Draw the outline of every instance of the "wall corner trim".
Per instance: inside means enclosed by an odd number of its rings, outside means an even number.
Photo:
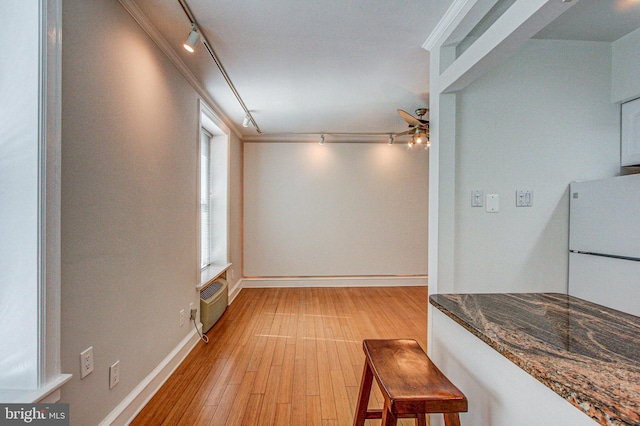
[[[458,16],[468,3],[476,0],[454,0],[450,7],[423,44],[422,48],[430,52],[440,40],[447,30],[456,20]]]
[[[229,286],[228,302],[229,306],[233,302],[240,292],[244,287],[244,279],[240,279],[232,286],[230,283]]]
[[[119,425],[128,425],[152,398],[192,350],[201,339],[194,328],[181,342],[180,342],[154,370],[131,391],[99,424],[100,426]]]

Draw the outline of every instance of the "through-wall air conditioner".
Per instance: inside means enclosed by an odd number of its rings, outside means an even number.
[[[203,325],[203,333],[207,332],[220,318],[226,309],[228,302],[228,284],[226,280],[222,278],[217,278],[213,283],[202,290],[200,294],[200,303],[201,321]]]

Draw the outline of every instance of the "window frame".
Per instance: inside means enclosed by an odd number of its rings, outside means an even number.
[[[218,277],[229,268],[229,221],[230,213],[229,208],[230,204],[229,200],[230,164],[230,130],[218,117],[212,109],[203,101],[199,99],[198,146],[198,183],[197,187],[198,205],[198,238],[197,249],[200,280],[196,288],[202,288]],[[215,217],[210,221],[210,225],[213,229],[209,231],[210,239],[222,235],[224,239],[221,250],[211,260],[209,264],[203,266],[202,257],[202,220],[201,216],[202,148],[202,135],[203,131],[210,135],[209,142],[209,186],[213,185],[216,179],[222,179],[223,183],[218,187],[224,190],[223,196],[216,195],[214,200],[210,199],[210,206],[215,207],[208,212],[213,216],[217,212],[222,211],[223,218]],[[213,156],[221,153],[225,157],[216,163],[219,167],[212,166]],[[222,206],[216,206],[213,202],[220,202]],[[213,247],[212,240],[209,248]]]

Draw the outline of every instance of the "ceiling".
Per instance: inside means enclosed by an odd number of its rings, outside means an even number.
[[[612,42],[640,27],[640,0],[581,0],[535,36],[537,38],[575,40],[591,41]]]
[[[262,132],[259,136],[254,127],[242,128],[245,113],[202,44],[191,54],[180,48],[190,30],[189,21],[177,0],[131,0],[137,5],[200,82],[225,117],[248,140],[267,140],[271,135],[327,133],[327,139],[339,133],[384,134],[403,132],[408,127],[396,113],[397,108],[413,113],[416,108],[429,106],[429,54],[421,47],[454,0],[321,0],[186,0],[203,33],[220,59],[237,90]],[[611,42],[637,28],[640,22],[640,0],[581,0],[538,34],[538,38],[567,39]]]
[[[403,131],[408,127],[396,113],[398,107],[412,113],[416,108],[429,106],[429,54],[421,46],[454,0],[334,0],[312,1],[290,0],[186,0],[202,31],[211,44],[244,102],[264,134],[299,133],[394,133]],[[222,112],[244,136],[257,135],[255,128],[242,128],[244,112],[201,43],[192,55],[180,48],[190,30],[189,21],[177,0],[135,0],[135,2],[208,91]]]

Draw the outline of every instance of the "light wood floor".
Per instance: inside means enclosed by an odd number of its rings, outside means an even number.
[[[380,287],[376,288],[325,288],[243,289],[219,321],[208,333],[210,344],[200,342],[134,421],[131,425],[352,425],[364,360],[361,341],[366,338],[414,338],[426,350],[427,324],[427,287]],[[381,407],[382,398],[375,384],[370,405]],[[402,419],[398,424],[413,425],[414,420]],[[368,420],[367,425],[380,424],[380,420]]]

